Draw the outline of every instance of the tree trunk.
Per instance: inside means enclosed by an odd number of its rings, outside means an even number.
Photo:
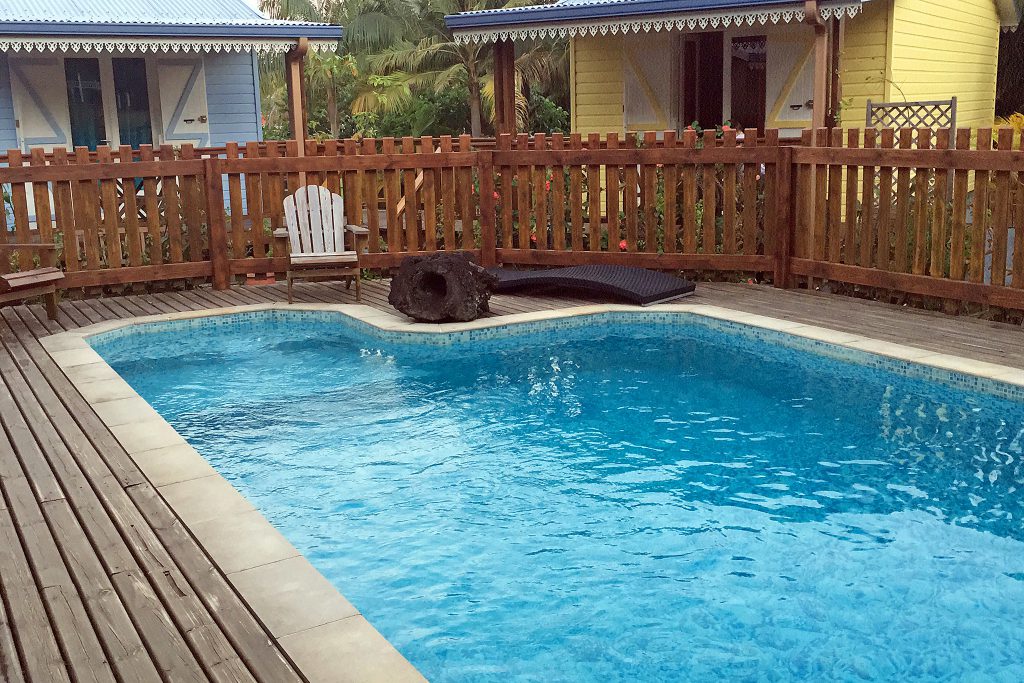
[[[340,132],[339,117],[335,81],[332,74],[328,87],[326,106],[327,110],[328,120],[332,139],[338,139]]]
[[[470,102],[470,121],[471,133],[473,137],[482,137],[482,113],[481,88],[475,65],[471,64],[467,65],[468,79],[468,86]]]

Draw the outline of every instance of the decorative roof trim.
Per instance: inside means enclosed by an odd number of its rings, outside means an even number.
[[[455,42],[466,44],[505,41],[569,38],[573,37],[669,31],[688,31],[799,22],[803,22],[806,16],[802,4],[769,10],[753,9],[655,16],[622,16],[593,21],[580,21],[546,24],[533,24],[511,27],[506,24],[483,30],[454,30]],[[863,10],[862,0],[848,0],[842,2],[821,7],[820,12],[824,20],[846,16],[852,18]]]
[[[35,38],[0,36],[0,51],[9,53],[58,52],[165,53],[256,52],[260,54],[286,52],[296,46],[296,40],[272,39],[263,40],[245,39],[223,39],[181,38],[174,39],[152,38],[40,36]],[[337,48],[338,40],[311,39],[309,43],[311,48],[318,51],[329,51]]]
[[[269,20],[246,22],[180,23],[124,22],[79,22],[57,21],[29,22],[0,22],[0,35],[19,36],[103,37],[188,38],[242,38],[259,40],[270,39],[296,39],[303,36],[312,39],[339,39],[343,31],[341,26],[319,23]]]

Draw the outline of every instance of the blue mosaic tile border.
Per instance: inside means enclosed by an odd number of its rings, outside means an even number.
[[[431,332],[385,330],[338,311],[323,311],[267,309],[168,321],[133,324],[87,337],[87,342],[102,355],[115,349],[118,354],[145,349],[153,340],[153,335],[169,332],[185,336],[222,329],[257,331],[299,324],[326,325],[336,332],[339,325],[361,337],[402,348],[406,352],[430,352],[431,348],[473,346],[487,341],[489,350],[516,347],[516,339],[523,336],[550,335],[561,341],[584,332],[591,334],[595,326],[609,323],[684,326],[691,335],[700,336],[700,331],[725,333],[756,344],[766,344],[894,374],[909,379],[932,382],[963,391],[981,393],[1017,402],[1024,402],[1024,387],[991,379],[885,356],[866,351],[737,322],[705,316],[693,312],[629,311],[611,311],[579,314],[539,321],[511,322],[495,326],[452,332]]]

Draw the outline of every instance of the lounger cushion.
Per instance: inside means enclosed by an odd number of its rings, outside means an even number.
[[[611,265],[585,265],[544,270],[522,271],[494,268],[489,271],[498,277],[498,283],[494,290],[499,293],[517,291],[537,287],[556,287],[568,290],[594,292],[644,306],[666,301],[692,294],[697,286],[693,283],[665,273],[634,267]]]

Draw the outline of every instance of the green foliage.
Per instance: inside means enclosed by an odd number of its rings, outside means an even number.
[[[440,92],[425,92],[413,96],[407,108],[401,111],[373,115],[376,119],[375,129],[357,131],[360,135],[377,137],[386,136],[398,137],[407,136],[418,137],[424,135],[448,135],[457,136],[468,131],[469,113],[468,92],[465,86],[459,85]]]
[[[529,118],[527,130],[531,131],[551,133],[560,132],[565,133],[569,132],[570,124],[568,112],[557,104],[550,98],[540,93],[532,92],[529,103]]]
[[[308,53],[306,71],[306,89],[310,135],[321,138],[357,135],[455,135],[466,132],[476,135],[491,134],[489,120],[493,113],[492,44],[458,44],[444,23],[444,16],[458,12],[499,8],[520,3],[514,0],[263,0],[261,8],[272,17],[344,24],[346,33],[336,53]],[[516,72],[518,113],[521,128],[532,131],[552,132],[568,130],[568,54],[566,41],[538,41],[517,46]],[[268,139],[290,138],[282,59],[278,56],[261,59],[261,93],[264,116],[264,136]]]

